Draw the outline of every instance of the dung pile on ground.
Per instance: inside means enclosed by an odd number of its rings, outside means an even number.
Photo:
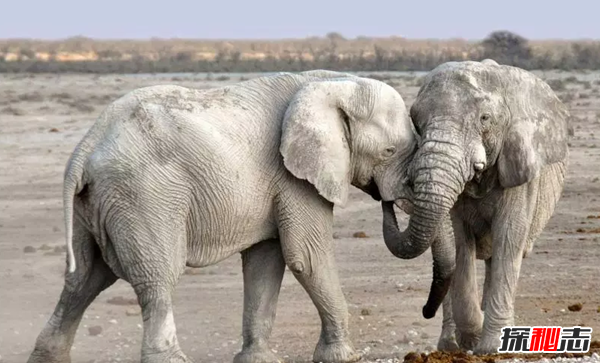
[[[531,361],[540,360],[544,358],[576,358],[593,355],[595,353],[600,355],[600,341],[596,340],[591,342],[589,351],[586,353],[561,353],[553,354],[549,353],[539,354],[505,354],[483,355],[478,356],[468,354],[464,352],[442,352],[436,351],[429,354],[412,352],[405,355],[404,359],[404,363],[493,363],[505,360],[518,358],[522,360]]]

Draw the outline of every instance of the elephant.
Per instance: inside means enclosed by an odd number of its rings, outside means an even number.
[[[402,199],[408,178],[406,171],[416,149],[416,135],[400,93],[381,81],[326,70],[316,70],[297,73],[279,73],[204,91],[170,85],[156,85],[136,89],[109,104],[73,151],[65,171],[63,192],[67,249],[67,262],[64,287],[54,312],[37,338],[29,363],[69,362],[71,346],[83,313],[96,296],[120,278],[132,285],[142,310],[143,324],[142,363],[191,362],[178,345],[172,307],[172,293],[185,267],[204,267],[215,263],[241,252],[244,288],[242,350],[234,358],[235,363],[279,361],[267,345],[276,313],[277,300],[286,265],[310,296],[321,318],[321,333],[312,358],[319,362],[352,362],[360,359],[349,337],[347,305],[338,278],[333,253],[333,208],[346,203],[351,184],[380,202]]]
[[[434,276],[428,304],[422,311],[425,318],[434,317],[437,308],[443,303],[443,326],[437,348],[442,350],[459,349],[473,350],[476,354],[497,353],[502,327],[514,325],[514,304],[521,264],[553,214],[561,195],[568,166],[568,125],[570,113],[546,82],[527,71],[487,59],[480,62],[468,61],[443,63],[427,74],[409,113],[419,136],[419,145],[409,171],[409,184],[412,189],[412,204],[407,228],[401,232],[396,222],[393,202],[381,201],[384,218],[384,239],[391,253],[401,258],[415,258],[429,248],[437,248],[438,257],[434,256]],[[476,259],[485,260],[485,278],[482,300],[480,304],[476,275]]]

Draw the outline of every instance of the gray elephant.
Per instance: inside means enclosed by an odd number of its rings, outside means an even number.
[[[441,65],[428,74],[410,110],[410,115],[421,138],[410,172],[414,203],[407,230],[399,232],[392,203],[383,201],[385,242],[392,253],[401,258],[412,258],[421,254],[431,245],[438,250],[438,257],[448,253],[442,260],[434,258],[434,278],[428,303],[422,314],[430,319],[451,286],[451,294],[444,301],[444,322],[438,349],[456,348],[455,329],[459,347],[479,353],[496,353],[499,346],[502,327],[514,324],[514,301],[521,264],[552,215],[562,192],[568,157],[568,110],[546,83],[531,73],[515,67],[499,65],[491,59],[480,62],[450,62]],[[477,258],[485,260],[485,281],[481,305],[478,295],[475,264]],[[455,267],[450,260],[455,257]]]
[[[244,283],[243,347],[234,362],[278,362],[268,346],[280,287],[286,264],[308,293],[320,314],[322,330],[312,359],[322,362],[351,362],[359,359],[349,337],[347,307],[335,268],[332,241],[333,205],[346,203],[350,185],[358,187],[377,200],[392,201],[402,197],[408,165],[416,148],[416,140],[405,104],[397,92],[383,82],[323,70],[293,74],[282,73],[208,91],[165,85],[137,89],[110,104],[73,152],[65,172],[64,195],[68,265],[64,288],[54,313],[38,337],[29,362],[70,362],[69,352],[83,312],[96,296],[120,278],[132,285],[142,308],[143,322],[142,362],[190,362],[180,349],[176,335],[171,293],[186,266],[201,267],[213,264],[241,251]]]

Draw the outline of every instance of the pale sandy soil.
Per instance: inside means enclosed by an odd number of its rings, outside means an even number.
[[[52,312],[61,290],[65,259],[61,193],[63,168],[70,153],[104,106],[113,99],[136,87],[160,83],[171,83],[204,88],[239,80],[206,80],[204,76],[154,77],[150,76],[0,75],[0,361],[5,362],[24,362],[33,347],[36,336]],[[600,219],[587,218],[600,215],[600,85],[594,80],[589,84],[574,81],[565,73],[552,76],[567,80],[561,95],[566,96],[573,112],[575,134],[571,143],[570,167],[564,193],[556,212],[530,257],[524,261],[516,306],[518,325],[586,325],[594,328],[596,340],[600,335],[600,231],[585,233],[600,228]],[[357,190],[353,190],[351,200],[345,209],[337,209],[335,226],[337,257],[343,287],[350,309],[350,329],[357,349],[364,351],[367,359],[402,357],[410,350],[433,350],[440,330],[441,316],[425,321],[420,315],[430,282],[430,253],[409,261],[398,260],[388,252],[382,240],[380,205]],[[195,271],[182,277],[175,296],[175,312],[179,338],[184,351],[197,362],[229,362],[241,346],[242,281],[240,256],[236,255],[219,264]],[[73,362],[139,362],[141,319],[132,305],[117,305],[106,302],[114,297],[135,298],[130,286],[120,281],[99,296],[88,310],[80,326],[72,353]],[[316,310],[303,290],[290,273],[286,271],[272,341],[272,348],[287,361],[310,362],[320,326]],[[413,78],[387,80],[398,89],[409,106],[418,89]],[[584,304],[580,312],[570,312],[566,307],[578,303]],[[100,326],[103,333],[92,337],[88,328]],[[368,238],[354,238],[353,233],[363,231]],[[26,246],[33,247],[34,252],[25,254]],[[402,214],[401,227],[405,227],[406,219]]]

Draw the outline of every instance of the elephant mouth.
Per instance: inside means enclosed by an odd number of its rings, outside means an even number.
[[[484,170],[480,171],[476,171],[472,179],[473,180],[477,183],[480,183],[484,173]]]
[[[360,188],[363,191],[369,195],[375,200],[377,201],[381,201],[382,199],[378,187],[375,182],[373,178],[372,178],[367,185],[364,186]]]

